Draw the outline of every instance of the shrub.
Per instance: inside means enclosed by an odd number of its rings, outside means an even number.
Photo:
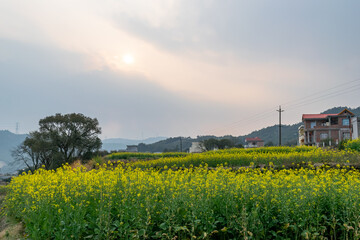
[[[338,146],[338,149],[341,150],[345,150],[345,144],[350,140],[344,140],[340,141],[340,142]]]
[[[344,145],[345,149],[350,150],[355,150],[360,152],[360,139],[354,139],[356,140],[347,141]]]

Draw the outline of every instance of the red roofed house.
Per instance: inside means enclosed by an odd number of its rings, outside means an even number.
[[[329,145],[338,145],[340,141],[348,139],[352,139],[353,130],[352,121],[355,117],[356,118],[354,114],[347,109],[345,109],[337,114],[303,114],[302,119],[304,125],[303,134],[303,144],[310,146],[320,146],[325,144],[325,141],[328,141]]]
[[[262,147],[264,146],[264,140],[263,140],[258,137],[254,137],[256,138],[247,138],[245,139],[245,143],[248,143],[243,147],[247,148]]]

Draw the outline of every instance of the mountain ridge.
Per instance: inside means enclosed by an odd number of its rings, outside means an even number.
[[[241,136],[233,136],[229,135],[220,137],[211,135],[205,136],[199,136],[196,138],[183,137],[182,142],[183,150],[187,150],[191,146],[192,142],[197,142],[205,140],[210,138],[221,139],[227,139],[231,140],[235,144],[245,144],[245,139],[248,138],[259,137],[268,145],[278,145],[279,140],[278,129],[278,125],[273,125],[257,130],[251,132],[251,133]],[[173,151],[180,150],[180,137],[173,137],[168,139],[160,141],[149,145],[139,144],[139,151],[144,152],[152,152]],[[297,145],[298,137],[298,128],[302,125],[302,121],[297,123],[288,125],[282,125],[282,144],[290,146]],[[321,112],[323,114],[333,114],[341,112],[345,108],[346,108],[352,112],[357,116],[360,117],[360,106],[356,108],[345,107],[340,106],[338,107],[334,107]]]

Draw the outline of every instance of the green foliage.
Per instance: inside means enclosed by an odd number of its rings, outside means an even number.
[[[360,139],[356,139],[354,140],[348,141],[344,144],[344,148],[347,150],[352,150],[359,151],[360,153]]]
[[[102,165],[104,162],[105,161],[104,158],[103,158],[99,156],[94,156],[96,157],[92,158],[92,160],[96,166],[96,164]]]
[[[344,140],[340,141],[340,142],[338,146],[338,149],[341,150],[345,150],[345,147],[346,143],[350,140]]]
[[[5,195],[8,189],[9,188],[5,185],[0,185],[0,196],[3,195]]]
[[[17,160],[22,161],[27,165],[30,170],[38,169],[40,166],[44,165],[46,169],[54,169],[66,163],[70,163],[77,159],[90,159],[92,156],[94,151],[97,151],[101,146],[101,141],[98,136],[101,132],[97,118],[92,119],[81,114],[72,113],[63,115],[59,114],[53,116],[49,116],[39,121],[40,126],[39,131],[31,132],[22,144],[18,148],[13,151],[13,155]]]
[[[224,149],[234,147],[234,143],[229,139],[224,138],[219,140],[214,138],[209,138],[211,139],[204,140],[203,143],[205,147],[206,150],[208,151],[216,149]]]

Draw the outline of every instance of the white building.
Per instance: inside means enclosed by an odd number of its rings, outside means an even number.
[[[138,146],[136,145],[127,145],[127,147],[125,151],[128,152],[138,152]]]
[[[353,117],[352,119],[351,117],[352,132],[353,130],[352,135],[352,139],[358,139],[360,135],[360,118],[358,117]]]
[[[204,152],[204,148],[205,149],[202,142],[192,142],[192,145],[189,150],[189,153],[199,153]]]

